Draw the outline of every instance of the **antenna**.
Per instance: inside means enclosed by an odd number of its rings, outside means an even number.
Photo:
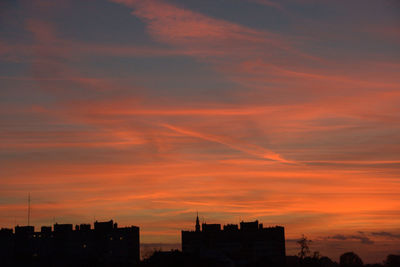
[[[28,193],[28,226],[30,226],[30,193]]]

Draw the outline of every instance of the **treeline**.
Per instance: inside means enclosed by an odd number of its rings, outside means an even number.
[[[198,255],[185,254],[177,250],[172,250],[167,252],[160,251],[156,251],[149,257],[141,262],[139,266],[146,267],[179,267],[183,266],[202,267],[222,267],[227,266],[231,267],[235,266],[248,267],[326,267],[400,267],[400,255],[388,255],[385,261],[381,263],[371,264],[364,264],[361,258],[356,254],[352,252],[347,252],[341,255],[339,262],[336,262],[325,256],[320,256],[317,252],[310,256],[305,256],[301,258],[300,256],[286,256],[286,264],[282,266],[276,266],[275,264],[271,264],[266,261],[246,263],[242,262],[235,262],[225,259],[216,257],[212,258],[208,257],[201,257]]]
[[[303,235],[301,239],[297,242],[300,247],[300,252],[299,250],[298,256],[288,256],[286,260],[286,267],[400,267],[400,255],[388,255],[386,259],[383,263],[368,264],[364,264],[362,259],[358,255],[353,252],[347,252],[341,255],[340,258],[339,263],[333,261],[329,258],[325,256],[321,256],[318,251],[311,253],[309,246],[312,241]]]
[[[287,267],[400,267],[400,255],[388,255],[382,263],[370,264],[364,264],[362,259],[358,255],[353,252],[346,252],[340,256],[339,262],[335,262],[328,257],[322,255],[317,251],[311,253],[309,246],[312,241],[303,235],[301,239],[297,242],[300,247],[298,255],[294,256],[287,256],[285,263],[278,264],[269,258],[251,259],[235,259],[235,257],[228,257],[222,253],[190,254],[184,253],[178,250],[164,251],[155,251],[145,259],[141,261],[139,265],[143,267],[179,267],[183,266],[200,267]]]
[[[307,256],[302,258],[298,256],[288,256],[287,258],[286,267],[400,267],[400,255],[395,255],[389,254],[386,258],[382,263],[368,264],[364,264],[362,260],[358,255],[353,252],[346,252],[340,256],[339,262],[332,261],[331,259],[325,256],[320,256],[319,253],[316,253],[312,256]]]

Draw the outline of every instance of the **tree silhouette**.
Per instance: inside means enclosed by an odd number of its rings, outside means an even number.
[[[319,260],[321,257],[321,255],[319,251],[314,251],[313,254],[312,258]]]
[[[319,259],[319,266],[322,267],[333,267],[337,266],[337,263],[332,261],[331,259],[325,256],[324,256]]]
[[[343,267],[359,267],[363,266],[363,262],[359,256],[353,252],[349,252],[342,254],[340,257],[340,266]]]
[[[298,241],[297,242],[300,246],[300,253],[299,251],[298,256],[301,258],[299,259],[303,259],[310,254],[309,244],[313,241],[307,239],[307,237],[303,234],[301,239]]]
[[[400,266],[400,255],[395,255],[392,254],[388,255],[384,266],[387,267],[396,267]]]

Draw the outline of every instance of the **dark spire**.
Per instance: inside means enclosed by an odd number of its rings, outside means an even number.
[[[196,232],[200,232],[200,225],[199,220],[198,213],[197,211],[196,224]]]

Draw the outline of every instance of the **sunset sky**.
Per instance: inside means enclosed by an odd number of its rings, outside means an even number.
[[[32,207],[31,223],[37,227],[55,223],[91,223],[95,220],[115,220],[121,225],[140,225],[142,243],[180,243],[180,229],[193,229],[197,210],[202,221],[225,224],[257,219],[267,226],[285,226],[288,256],[299,252],[295,241],[303,234],[312,239],[311,250],[336,259],[345,251],[355,251],[366,262],[382,261],[389,253],[400,253],[400,2],[396,0],[363,0],[341,1],[315,0],[98,0],[87,1],[59,0],[22,1],[6,0],[0,2],[0,228],[27,224],[27,198],[30,191]]]

